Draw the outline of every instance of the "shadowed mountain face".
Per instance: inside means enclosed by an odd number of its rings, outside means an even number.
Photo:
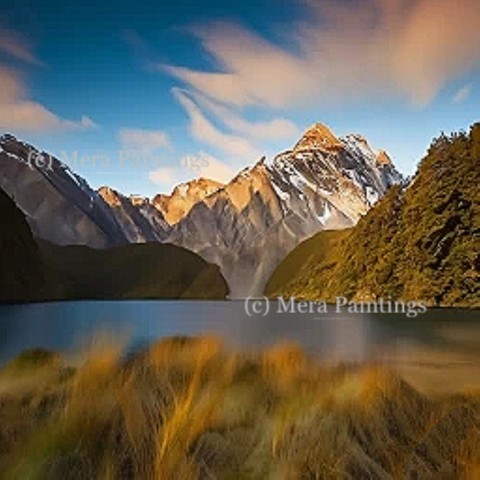
[[[480,171],[479,167],[480,149],[480,124],[475,124],[469,133],[438,138],[434,141],[411,184],[405,189],[396,186],[349,232],[322,232],[297,247],[277,268],[266,288],[266,295],[331,300],[340,295],[352,298],[385,298],[424,301],[431,305],[450,306],[480,306],[480,209]]]
[[[161,212],[151,204],[148,199],[139,197],[130,197],[128,198],[108,187],[101,187],[98,192],[101,197],[110,208],[117,223],[119,224],[123,234],[130,243],[142,243],[147,242],[162,241],[165,237],[169,229],[169,226]]]
[[[0,301],[21,301],[40,298],[46,287],[47,279],[46,270],[43,263],[40,252],[24,216],[7,194],[0,188],[0,212],[2,220],[2,227],[0,231]]]
[[[60,245],[73,244],[82,244],[97,248],[104,248],[109,246],[127,243],[127,239],[117,222],[111,210],[98,193],[91,189],[84,180],[59,161],[6,134],[0,140],[0,186],[9,194],[24,213],[35,235]]]
[[[82,246],[58,246],[42,242],[41,247],[43,258],[55,274],[62,293],[62,298],[73,299],[225,299],[228,294],[228,287],[217,266],[210,264],[194,253],[183,248],[168,244],[153,243],[133,244],[107,249],[93,249]]]
[[[167,225],[161,213],[150,205],[148,201],[141,202],[137,199],[129,199],[108,188],[102,188],[98,192],[92,189],[85,180],[71,171],[68,166],[44,152],[40,152],[30,145],[20,142],[8,134],[0,138],[0,186],[9,194],[24,213],[35,235],[56,244],[63,245],[85,245],[94,248],[106,248],[131,243],[161,240]]]
[[[385,152],[374,152],[363,137],[356,135],[338,138],[324,125],[317,124],[307,131],[294,148],[277,156],[271,163],[262,160],[252,167],[243,170],[227,186],[202,178],[177,187],[171,195],[159,195],[151,201],[137,197],[126,197],[105,186],[97,192],[60,162],[9,136],[0,139],[0,185],[15,199],[37,236],[59,245],[84,245],[96,248],[104,248],[128,243],[169,242],[196,252],[208,261],[218,265],[228,282],[233,298],[260,293],[277,264],[302,240],[321,230],[343,229],[353,226],[392,185],[402,180]]]
[[[0,211],[2,222],[0,233],[0,302],[15,302],[75,299],[224,299],[228,293],[228,287],[217,266],[209,264],[197,255],[178,246],[156,243],[132,245],[106,249],[93,249],[83,246],[60,246],[41,241],[37,243],[23,214],[8,195],[0,188]]]

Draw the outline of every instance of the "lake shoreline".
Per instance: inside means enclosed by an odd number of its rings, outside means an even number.
[[[245,302],[249,297],[244,298],[207,299],[189,298],[114,298],[110,299],[106,298],[75,298],[59,299],[10,301],[0,300],[0,307],[7,306],[33,305],[38,304],[57,304],[77,302],[94,302],[98,303],[117,302],[160,302],[164,303],[179,302],[223,303],[224,302],[232,303]],[[440,306],[427,307],[427,311],[442,311],[455,310],[460,311],[464,310],[469,312],[476,311],[480,312],[480,306],[449,306],[442,305]],[[319,302],[323,300],[310,300],[296,299],[293,301],[297,303],[306,301]],[[335,307],[336,303],[324,302],[329,307]],[[380,315],[385,313],[379,312],[371,312],[372,315],[378,314]],[[273,298],[268,300],[275,303],[277,298]],[[402,315],[402,313],[391,313],[394,315]]]

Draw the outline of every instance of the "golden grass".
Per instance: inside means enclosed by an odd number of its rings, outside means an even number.
[[[480,464],[479,410],[480,398],[476,393],[439,398],[421,394],[393,373],[372,365],[320,366],[295,345],[284,343],[261,353],[231,353],[216,338],[174,338],[157,343],[146,350],[124,358],[121,347],[110,344],[94,348],[79,366],[72,368],[60,356],[38,351],[25,354],[0,372],[0,471],[6,479],[194,479],[198,478],[247,479],[466,478],[479,478]]]

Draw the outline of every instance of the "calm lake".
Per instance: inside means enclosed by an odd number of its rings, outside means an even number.
[[[136,349],[162,338],[177,335],[215,335],[224,339],[228,346],[251,349],[260,348],[284,341],[291,341],[300,344],[309,352],[319,357],[342,361],[357,361],[373,359],[383,352],[406,348],[439,346],[443,348],[476,350],[480,348],[480,311],[461,310],[457,309],[431,310],[415,318],[392,314],[296,314],[276,313],[274,308],[267,316],[251,317],[247,315],[242,301],[109,301],[101,302],[81,301],[73,302],[0,306],[0,363],[7,361],[26,349],[39,347],[61,351],[70,351],[80,348],[96,337],[104,335],[116,339],[127,339],[128,348]]]

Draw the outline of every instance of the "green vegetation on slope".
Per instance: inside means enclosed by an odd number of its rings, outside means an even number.
[[[16,206],[14,201],[0,188],[0,215],[2,225],[0,231],[0,301],[24,301],[40,298],[47,293],[47,272],[37,245],[23,214]]]
[[[97,250],[81,246],[60,247],[42,242],[42,251],[47,262],[57,274],[57,281],[61,285],[64,297],[69,299],[224,299],[228,293],[228,287],[217,266],[210,264],[194,253],[177,246],[155,243],[130,245],[104,250]]]
[[[226,352],[217,340],[208,338],[174,338],[157,344],[125,361],[119,347],[101,345],[74,369],[60,356],[40,350],[25,354],[0,371],[0,470],[4,479],[182,479],[214,478],[223,479],[313,479],[478,478],[480,466],[479,392],[439,398],[420,393],[392,373],[373,366],[320,366],[293,345],[279,345],[263,353],[247,354]]]
[[[394,187],[349,233],[321,232],[293,251],[274,273],[266,288],[266,295],[331,300],[339,295],[352,299],[381,297],[394,299],[427,301],[431,305],[480,307],[480,124],[475,124],[469,134],[456,134],[450,137],[442,136],[434,141],[426,157],[422,161],[416,176],[409,188]]]
[[[297,277],[301,276],[302,280],[306,282],[309,288],[315,287],[318,283],[318,279],[309,275],[306,266],[312,264],[324,264],[326,269],[333,264],[333,254],[337,252],[336,246],[338,242],[348,237],[350,233],[350,229],[344,230],[324,231],[314,236],[303,242],[288,255],[277,268],[266,287],[267,294],[275,294],[286,289],[289,282],[293,282]]]
[[[228,293],[228,287],[217,266],[211,265],[192,252],[172,245],[158,244],[129,245],[113,249],[97,250],[79,246],[60,247],[35,240],[23,214],[8,195],[0,189],[0,212],[2,223],[0,234],[0,301],[11,302],[75,299],[224,299]]]

